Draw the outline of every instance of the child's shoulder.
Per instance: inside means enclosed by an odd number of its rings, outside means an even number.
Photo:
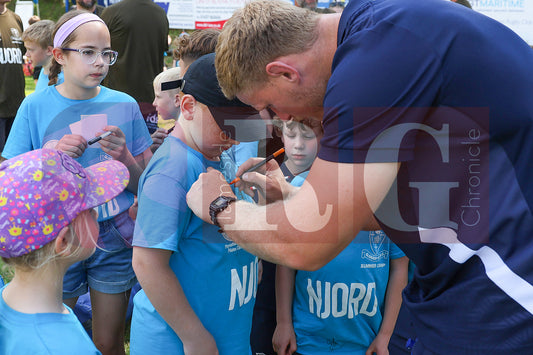
[[[204,160],[202,157],[201,153],[188,146],[178,138],[172,137],[167,137],[163,143],[154,154],[151,161],[165,162],[165,167],[171,170],[183,170],[185,171],[192,168],[205,169],[204,164]],[[172,164],[167,164],[166,162],[172,162]]]
[[[55,89],[54,85],[44,87],[42,90],[35,91],[26,96],[23,102],[34,103],[32,102],[46,101],[50,100],[50,98],[55,96],[57,92],[56,87]]]
[[[112,89],[109,88],[101,85],[101,90],[100,95],[108,100],[116,100],[116,102],[129,102],[136,103],[136,101],[133,97],[128,94],[124,92]]]

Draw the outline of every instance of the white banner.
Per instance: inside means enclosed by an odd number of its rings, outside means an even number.
[[[154,1],[166,10],[170,28],[175,29],[199,29],[212,28],[221,29],[223,25],[231,16],[235,10],[244,6],[247,0],[170,0],[167,2]],[[292,3],[292,1],[286,0],[287,2]]]
[[[528,44],[533,45],[533,0],[469,0],[474,10],[484,14],[500,22],[510,28],[525,40]]]

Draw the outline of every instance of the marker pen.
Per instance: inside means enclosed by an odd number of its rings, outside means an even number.
[[[111,131],[106,131],[106,132],[97,137],[93,138],[88,141],[88,145],[91,145],[95,143],[108,136],[113,132]]]

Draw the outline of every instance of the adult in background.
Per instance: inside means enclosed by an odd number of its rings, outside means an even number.
[[[156,75],[163,71],[164,54],[168,49],[168,41],[169,25],[165,10],[150,0],[123,0],[105,9],[101,16],[111,32],[111,47],[119,53],[117,63],[112,67],[103,83],[107,87],[127,93],[137,100],[151,135],[157,128],[157,112],[153,106],[154,95],[152,83]]]
[[[73,9],[90,12],[93,13],[98,16],[101,16],[102,12],[104,11],[105,7],[97,4],[97,0],[76,0],[76,5],[71,9]]]
[[[25,50],[24,44],[21,37],[23,32],[23,26],[21,18],[6,7],[10,0],[0,0],[0,153],[3,151],[4,145],[16,115],[18,108],[25,96],[25,82],[23,70],[23,66],[24,62],[23,57]]]
[[[306,116],[322,121],[325,130],[319,154],[300,190],[288,187],[275,163],[267,164],[265,177],[258,172],[242,175],[243,181],[277,183],[286,195],[285,200],[262,207],[239,201],[230,204],[231,209],[209,213],[209,204],[221,194],[232,195],[223,178],[213,170],[200,176],[187,195],[189,205],[196,214],[217,223],[229,238],[257,256],[295,268],[318,269],[348,245],[356,233],[363,228],[376,228],[372,223],[375,217],[384,231],[416,265],[413,280],[404,291],[404,302],[412,315],[418,340],[413,349],[413,354],[491,354],[528,353],[533,347],[533,264],[529,261],[533,246],[533,178],[531,142],[533,138],[533,51],[512,30],[486,16],[444,0],[351,0],[342,14],[320,15],[272,0],[252,2],[229,18],[218,40],[216,60],[218,81],[228,97],[235,96],[259,110],[268,107],[282,118]],[[251,160],[239,168],[241,173],[257,160]],[[350,300],[347,307],[356,307]]]

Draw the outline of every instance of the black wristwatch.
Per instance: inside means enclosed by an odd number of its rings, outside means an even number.
[[[217,218],[218,214],[226,209],[232,202],[236,201],[236,198],[228,196],[219,196],[210,204],[209,211],[210,217],[213,224],[220,228],[221,228],[220,224],[218,223]]]

